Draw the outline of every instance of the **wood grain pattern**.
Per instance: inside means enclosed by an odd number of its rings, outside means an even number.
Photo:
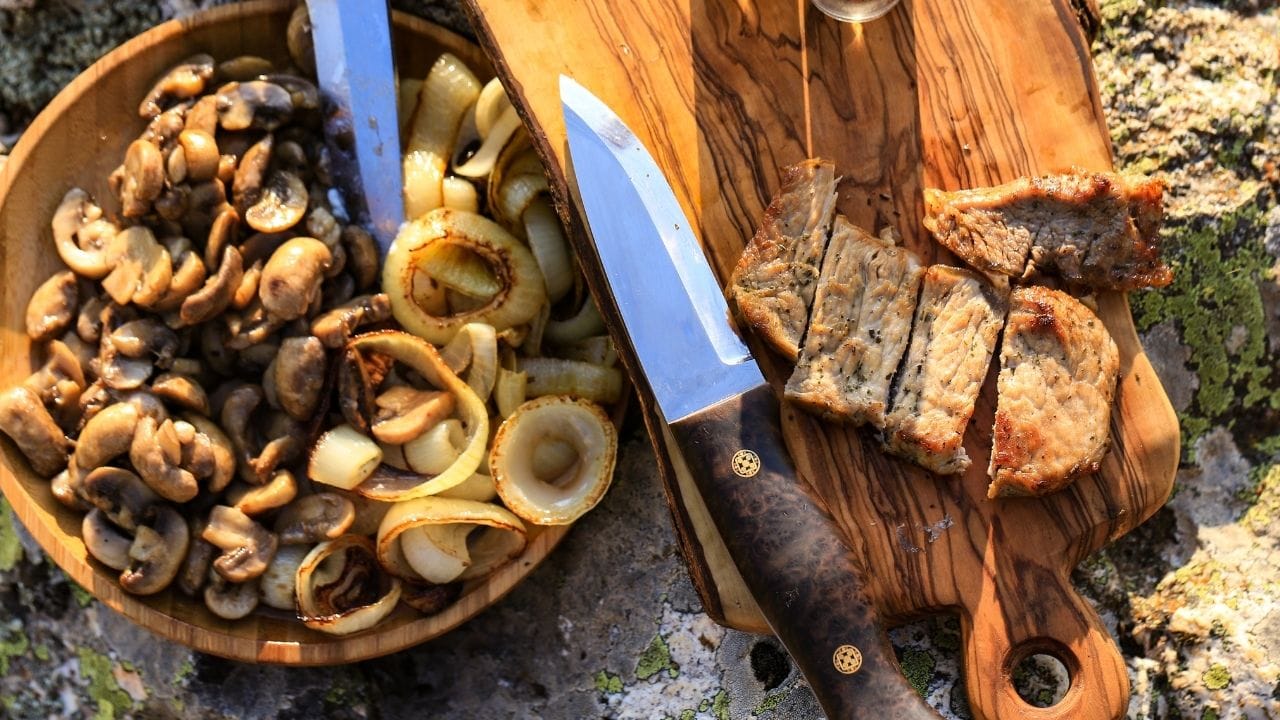
[[[838,23],[810,9],[805,1],[658,0],[644,3],[601,0],[470,0],[477,30],[527,122],[539,130],[538,144],[566,178],[563,122],[556,90],[557,74],[568,73],[616,110],[652,151],[677,193],[721,279],[725,280],[779,182],[778,169],[814,154],[833,158],[844,179],[839,210],[871,231],[890,224],[928,261],[954,260],[927,237],[920,224],[923,187],[962,188],[1070,167],[1110,169],[1113,162],[1085,35],[1078,21],[1094,7],[1086,0],[906,0],[885,19],[861,26]],[[1120,718],[1128,701],[1128,683],[1121,657],[1093,610],[1071,588],[1068,571],[1087,554],[1142,522],[1167,499],[1180,453],[1176,418],[1138,342],[1124,294],[1100,296],[1100,315],[1121,351],[1121,376],[1112,418],[1113,447],[1100,472],[1049,498],[988,501],[985,496],[994,404],[993,368],[964,443],[974,465],[964,477],[940,478],[885,456],[866,432],[835,427],[784,407],[787,442],[803,477],[827,503],[864,565],[878,608],[892,622],[941,611],[958,612],[962,621],[966,680],[972,709],[980,718]],[[736,626],[759,630],[732,566],[725,567],[688,478],[666,457],[661,460],[677,526],[692,567],[709,611]],[[1043,650],[1062,658],[1072,674],[1071,690],[1054,708],[1034,709],[1018,698],[1008,678],[1021,657]],[[778,390],[791,369],[755,344],[756,353]],[[669,437],[653,432],[661,456],[670,451]],[[650,429],[662,429],[650,407]]]
[[[143,127],[135,109],[157,76],[177,61],[201,51],[223,59],[248,52],[286,63],[285,28],[294,0],[269,0],[219,8],[158,26],[108,54],[69,85],[31,125],[0,173],[0,267],[5,271],[0,308],[4,321],[0,334],[0,386],[9,387],[24,379],[36,366],[23,325],[27,300],[38,283],[62,267],[51,241],[49,221],[64,191],[79,184],[97,197],[107,197],[106,178]],[[244,661],[304,665],[324,665],[351,662],[397,651],[441,635],[497,601],[534,568],[566,534],[568,527],[532,528],[529,546],[520,557],[487,579],[467,585],[459,601],[437,616],[427,617],[403,607],[373,631],[340,639],[309,630],[284,613],[257,614],[239,622],[224,621],[175,591],[144,599],[128,595],[119,588],[117,574],[88,559],[80,534],[80,516],[63,508],[50,494],[48,482],[32,474],[13,444],[3,437],[0,485],[22,522],[61,568],[108,606],[158,634],[201,651]],[[424,76],[441,51],[454,52],[484,78],[492,77],[486,57],[472,42],[424,21],[399,13],[394,16],[397,64],[408,75]]]

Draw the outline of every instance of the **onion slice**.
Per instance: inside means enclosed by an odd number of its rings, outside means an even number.
[[[471,158],[461,165],[455,167],[454,172],[458,175],[471,178],[479,178],[486,177],[492,172],[500,152],[515,133],[521,129],[521,121],[514,108],[508,105],[491,127],[481,146]]]
[[[498,357],[497,334],[492,326],[482,323],[469,323],[463,327],[440,352],[442,358],[453,373],[461,374],[465,369],[467,382],[482,400],[487,402],[494,389],[498,367]]]
[[[520,554],[527,543],[526,528],[518,517],[502,507],[490,503],[458,498],[428,497],[395,504],[383,519],[377,534],[378,559],[384,569],[393,576],[413,581],[427,580],[436,583],[482,576]]]
[[[313,481],[348,490],[360,485],[378,466],[382,459],[382,451],[379,445],[347,423],[331,429],[320,436],[312,450],[307,472],[308,477]]]
[[[369,538],[356,535],[346,535],[319,544],[309,552],[298,567],[295,578],[298,616],[307,627],[334,635],[347,635],[368,629],[384,619],[395,607],[401,595],[401,581],[380,571],[374,544]]]
[[[392,502],[427,496],[460,484],[476,472],[483,458],[489,433],[488,411],[484,403],[469,386],[448,368],[434,347],[423,339],[398,331],[376,331],[357,336],[348,344],[348,348],[359,352],[385,355],[411,368],[431,385],[454,395],[456,402],[454,413],[463,432],[456,459],[441,471],[430,475],[401,471],[382,465],[354,490],[373,501]],[[438,428],[444,427],[451,422],[446,419],[418,439],[429,435]]]
[[[482,139],[487,138],[503,111],[511,104],[499,79],[495,78],[484,85],[475,103],[474,114],[477,133]]]
[[[547,200],[542,199],[529,205],[524,214],[524,224],[530,249],[536,260],[544,278],[548,297],[554,303],[567,294],[573,287],[574,271],[569,249],[558,217]]]
[[[466,111],[472,106],[481,90],[480,82],[461,60],[449,53],[443,53],[433,65],[421,87],[417,109],[410,123],[408,143],[403,162],[405,211],[407,219],[417,218],[443,204],[443,182],[451,151]]]
[[[382,277],[384,290],[388,293],[393,315],[405,329],[437,345],[446,345],[467,322],[484,322],[499,331],[530,321],[546,302],[546,292],[537,263],[527,247],[496,223],[476,214],[445,208],[440,208],[402,227],[385,260]],[[437,316],[417,303],[414,290],[415,276],[424,271],[420,266],[433,247],[440,243],[460,246],[472,252],[489,265],[502,287],[478,308],[450,316]]]
[[[525,403],[501,425],[494,440],[489,462],[498,492],[506,506],[525,521],[541,525],[563,525],[572,523],[596,505],[604,495],[612,481],[617,449],[616,430],[600,407],[591,402],[565,397],[544,397]],[[562,454],[556,446],[562,443],[571,446],[577,458],[566,464],[564,457],[551,461],[539,456],[539,447],[549,443],[555,448],[554,455]]]
[[[555,395],[569,395],[597,402],[611,404],[621,399],[622,389],[622,374],[619,369],[579,361],[556,358],[534,357],[519,360],[519,369],[528,375],[527,394],[532,397]]]

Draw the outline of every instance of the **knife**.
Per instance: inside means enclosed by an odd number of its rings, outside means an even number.
[[[340,188],[348,219],[370,228],[384,256],[404,220],[401,155],[398,123],[396,78],[393,60],[389,11],[386,0],[307,0],[314,44],[318,84],[325,103],[325,136],[336,186]]]
[[[657,405],[733,559],[771,628],[790,652],[828,718],[938,718],[902,674],[876,610],[866,593],[859,566],[832,519],[806,491],[793,466],[782,439],[778,401],[746,346],[731,327],[723,294],[667,181],[644,145],[610,108],[571,78],[560,76],[560,89],[575,197],[583,213],[596,257],[623,325],[624,352],[644,403]]]

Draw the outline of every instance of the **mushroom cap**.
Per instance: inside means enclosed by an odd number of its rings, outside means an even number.
[[[287,171],[277,170],[270,174],[256,202],[245,211],[245,221],[255,230],[266,233],[277,233],[286,231],[298,224],[304,216],[309,202],[309,193],[305,184],[299,176]]]
[[[201,288],[184,299],[181,305],[179,313],[182,324],[187,326],[203,323],[217,316],[229,306],[242,279],[243,271],[241,255],[235,247],[228,245],[224,248],[216,273],[207,279]]]
[[[89,554],[103,564],[116,571],[124,571],[131,562],[129,552],[133,539],[111,523],[101,510],[93,508],[82,519],[82,537]]]
[[[19,447],[36,473],[44,477],[54,476],[66,466],[71,444],[42,403],[38,395],[29,388],[18,386],[0,394],[0,430],[9,436]]]
[[[135,531],[149,509],[159,502],[160,498],[146,486],[135,473],[122,468],[108,466],[94,469],[83,477],[81,493],[86,500],[99,509],[116,525],[128,531]]]
[[[172,68],[161,77],[147,94],[139,107],[139,117],[150,118],[161,113],[166,105],[176,101],[195,97],[204,92],[207,83],[213,76],[215,68],[213,58],[206,54],[198,54]]]
[[[114,458],[127,452],[131,446],[139,418],[138,410],[134,405],[124,402],[118,402],[106,407],[91,418],[82,429],[77,442],[75,453],[75,463],[82,471],[91,471],[104,465]]]
[[[223,619],[234,620],[242,619],[252,613],[259,603],[259,591],[257,578],[240,583],[229,582],[215,572],[210,572],[210,581],[204,590],[203,597],[209,610]]]
[[[297,237],[286,241],[274,251],[264,267],[259,289],[259,296],[263,305],[269,313],[285,320],[291,320],[304,315],[316,296],[323,278],[323,274],[332,261],[332,255],[328,247],[321,241],[308,237]]]
[[[278,406],[295,419],[304,422],[310,420],[316,411],[326,379],[328,363],[324,346],[318,338],[309,335],[298,337],[286,338],[281,344],[275,363],[273,375]]]
[[[28,303],[25,319],[26,329],[29,337],[36,342],[47,341],[64,333],[76,315],[79,302],[78,281],[73,271],[65,270],[54,274],[37,288]]]
[[[188,127],[179,134],[178,141],[186,168],[186,177],[193,182],[202,182],[214,179],[217,175],[220,156],[214,135],[203,129]],[[190,126],[191,113],[188,113],[188,125]]]
[[[157,145],[145,139],[139,139],[132,142],[126,152],[124,167],[123,183],[120,190],[120,197],[123,216],[134,218],[144,216],[150,209],[151,203],[158,198],[165,185],[165,161]]]
[[[288,121],[294,110],[291,94],[279,85],[261,80],[252,80],[247,82],[231,82],[221,87],[217,92],[219,118],[222,128],[229,131],[237,131],[251,129],[272,131]]]
[[[166,248],[157,242],[151,230],[143,226],[133,226],[122,231],[113,238],[107,252],[107,259],[113,266],[106,278],[102,282],[102,287],[118,305],[134,303],[142,307],[151,307],[165,297],[172,279],[172,262]]]
[[[79,275],[92,279],[104,278],[113,268],[107,257],[107,248],[116,233],[114,226],[102,219],[103,211],[85,191],[74,187],[65,194],[54,214],[51,225],[55,246],[63,262]],[[91,225],[94,232],[86,232]]]
[[[146,416],[139,420],[130,448],[130,459],[139,476],[151,489],[165,499],[180,503],[187,502],[195,498],[199,490],[195,475],[185,466],[189,464],[191,449],[194,444],[194,428],[186,423],[191,430],[191,437],[184,442],[175,423],[170,418],[158,423],[154,417]]]
[[[355,520],[355,509],[352,501],[334,493],[323,492],[297,498],[283,508],[276,518],[274,529],[283,545],[310,544],[336,538],[347,532]]]
[[[185,410],[190,410],[206,417],[210,412],[208,397],[202,385],[194,379],[185,375],[174,373],[164,373],[153,379],[151,386],[151,392],[162,399],[170,402]]]
[[[171,506],[160,504],[152,507],[145,516],[143,524],[138,526],[133,543],[129,548],[130,565],[121,573],[120,584],[125,590],[135,595],[149,595],[157,593],[169,586],[177,575],[187,553],[190,541],[189,530],[185,520]]]
[[[253,486],[243,483],[234,484],[226,491],[225,500],[238,510],[251,517],[262,515],[284,506],[294,500],[298,492],[298,486],[292,473],[286,470],[277,470],[265,485]]]
[[[261,199],[274,148],[274,136],[268,133],[245,151],[237,165],[232,184],[232,199],[235,207],[243,214]]]

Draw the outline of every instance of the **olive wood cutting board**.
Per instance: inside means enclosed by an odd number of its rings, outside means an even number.
[[[1093,170],[1112,169],[1110,145],[1086,38],[1072,0],[907,0],[882,20],[859,26],[837,22],[810,8],[806,0],[626,0],[468,0],[476,30],[552,169],[559,203],[584,244],[581,221],[568,202],[564,126],[557,86],[560,73],[570,75],[616,110],[652,152],[667,176],[721,280],[725,281],[779,183],[779,169],[812,155],[832,158],[842,176],[839,211],[870,231],[893,225],[925,262],[955,262],[921,227],[923,189],[983,186],[1074,165]],[[1099,313],[1121,351],[1121,374],[1111,422],[1113,446],[1099,473],[1045,499],[986,499],[995,396],[993,366],[964,441],[973,466],[963,477],[938,477],[884,454],[869,433],[820,421],[783,405],[785,437],[802,477],[825,503],[865,568],[869,594],[890,623],[938,612],[957,612],[962,624],[964,670],[971,708],[979,718],[1119,718],[1128,704],[1129,686],[1122,657],[1092,608],[1072,588],[1068,573],[1085,556],[1139,524],[1163,504],[1170,492],[1180,452],[1177,419],[1138,341],[1124,293],[1099,295]],[[652,408],[647,409],[683,549],[709,614],[733,627],[767,630]],[[1009,678],[1025,656],[1042,652],[1057,656],[1070,672],[1071,688],[1055,707],[1033,708],[1018,697]],[[791,367],[747,338],[778,393]],[[606,288],[602,276],[587,272],[596,291]],[[612,331],[619,332],[618,317],[604,309]]]

